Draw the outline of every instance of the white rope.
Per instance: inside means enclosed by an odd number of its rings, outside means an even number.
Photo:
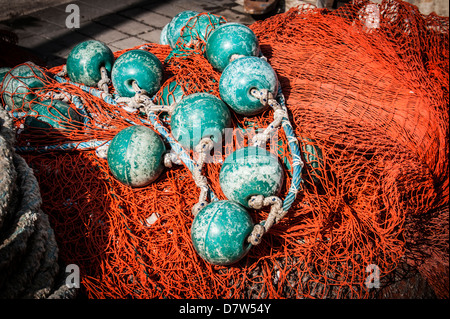
[[[288,211],[284,211],[282,207],[283,205],[282,201],[279,197],[275,196],[265,197],[261,195],[257,195],[251,197],[248,203],[249,207],[256,209],[260,209],[265,206],[271,206],[271,210],[267,219],[259,224],[255,225],[252,231],[247,240],[253,245],[256,245],[260,243],[263,235],[275,224],[279,222],[285,215]]]
[[[253,138],[252,141],[255,146],[260,146],[263,144],[265,144],[272,134],[275,131],[282,125],[283,118],[287,117],[287,113],[276,100],[273,95],[269,90],[265,89],[257,90],[259,89],[251,89],[250,94],[256,98],[258,98],[263,105],[269,105],[274,111],[273,115],[274,119],[272,123],[261,133],[256,134]]]
[[[66,65],[63,65],[62,70],[56,74],[57,76],[62,77],[66,76],[67,74],[67,69]]]
[[[100,146],[96,148],[95,153],[98,157],[103,159],[107,159],[107,156],[109,147],[109,143],[105,143],[105,144]]]
[[[155,104],[149,96],[148,96],[146,91],[140,88],[136,81],[132,81],[132,87],[136,94],[132,97],[119,97],[114,100],[118,103],[124,103],[127,105],[122,107],[122,108],[131,113],[135,112],[142,108],[147,115],[150,112],[160,112],[164,111],[169,113],[171,116],[177,104],[173,103],[170,105],[159,105]]]
[[[212,141],[210,137],[204,137],[199,143],[194,150],[198,156],[193,173],[193,177],[196,184],[200,189],[199,201],[192,207],[192,212],[194,216],[204,207],[208,204],[207,199],[208,192],[209,190],[207,178],[202,174],[202,169],[207,156],[211,150],[214,146],[214,142]]]
[[[103,66],[101,66],[100,69],[101,74],[101,78],[99,82],[98,83],[98,88],[103,91],[107,94],[109,94],[109,90],[108,86],[111,81],[109,77],[108,76],[106,68]]]
[[[181,159],[178,156],[172,149],[171,151],[166,153],[164,156],[164,166],[168,168],[172,168],[173,164],[180,165],[184,164],[183,163]]]
[[[66,92],[61,92],[49,91],[44,94],[44,98],[47,99],[52,99],[59,100],[64,102],[69,103],[71,102],[73,97],[72,96],[70,93]]]

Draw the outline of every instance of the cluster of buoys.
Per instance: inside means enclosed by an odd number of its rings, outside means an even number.
[[[220,141],[225,129],[231,127],[231,112],[247,116],[255,116],[270,107],[253,94],[251,90],[266,91],[276,98],[278,91],[278,81],[276,73],[261,53],[257,37],[249,27],[236,23],[227,23],[223,17],[191,11],[184,11],[175,16],[162,30],[160,42],[175,48],[181,37],[185,43],[204,41],[204,55],[214,68],[221,72],[219,87],[220,98],[205,92],[186,95],[182,85],[172,80],[155,103],[173,105],[170,115],[170,128],[173,136],[186,150],[194,150],[204,138],[208,138],[214,142]],[[225,159],[220,172],[220,185],[227,199],[209,203],[196,213],[191,230],[191,234],[195,249],[202,258],[213,264],[224,265],[235,263],[247,253],[250,246],[247,238],[255,226],[247,210],[249,199],[258,195],[265,197],[276,196],[281,189],[284,179],[282,166],[275,155],[260,146],[250,146],[236,150]],[[142,94],[151,98],[160,90],[164,71],[163,65],[153,53],[140,49],[127,51],[114,60],[114,55],[104,43],[94,40],[78,43],[70,52],[66,64],[67,74],[71,81],[88,86],[97,86],[102,81],[111,79],[115,97],[131,98]],[[122,130],[113,138],[108,147],[107,160],[111,173],[123,184],[133,187],[143,187],[156,180],[164,169],[164,157],[167,151],[163,138],[146,126],[135,125]],[[42,70],[32,65],[24,65],[3,72],[3,98],[12,109],[27,105],[31,116],[25,124],[43,127],[66,128],[65,121],[61,122],[61,117],[81,122],[68,104],[57,100],[47,100],[36,102],[32,92],[44,86]],[[47,119],[35,124],[38,118]],[[183,83],[184,87],[196,83]]]

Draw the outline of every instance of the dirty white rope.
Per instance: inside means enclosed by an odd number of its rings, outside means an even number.
[[[208,182],[206,176],[202,175],[202,169],[205,161],[210,152],[214,148],[214,143],[210,137],[204,137],[199,143],[194,150],[198,157],[193,172],[193,177],[196,184],[200,189],[199,201],[193,206],[192,211],[194,216],[204,207],[208,204],[207,200],[207,196],[209,191]]]
[[[269,90],[265,89],[257,90],[259,89],[252,89],[250,92],[251,95],[260,100],[263,105],[269,105],[274,111],[273,115],[274,119],[264,131],[255,135],[252,140],[254,146],[259,146],[264,145],[273,133],[275,131],[281,126],[283,118],[287,116],[286,110],[282,108],[280,104],[276,100],[273,95]]]
[[[146,91],[140,88],[136,81],[132,81],[132,87],[136,94],[132,97],[120,97],[116,98],[116,103],[124,103],[127,105],[122,108],[131,113],[135,112],[141,108],[147,115],[150,111],[153,112],[160,112],[164,111],[172,114],[176,106],[176,103],[172,103],[171,105],[156,105],[148,95]]]
[[[250,207],[256,209],[260,209],[265,206],[271,206],[268,218],[260,223],[255,225],[251,233],[247,239],[252,245],[256,245],[260,243],[263,235],[268,232],[271,227],[278,222],[286,215],[287,211],[283,211],[283,205],[282,201],[279,197],[275,196],[264,197],[263,195],[257,195],[251,197],[248,203]]]
[[[101,74],[101,78],[97,85],[98,85],[98,88],[103,91],[107,94],[109,94],[109,90],[108,86],[111,81],[109,77],[108,76],[106,68],[103,66],[101,66],[100,69]]]

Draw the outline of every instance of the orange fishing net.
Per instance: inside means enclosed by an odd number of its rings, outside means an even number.
[[[203,261],[194,250],[190,237],[190,227],[193,219],[191,208],[197,202],[199,192],[189,171],[184,165],[167,169],[156,182],[144,188],[134,189],[121,184],[112,177],[105,159],[98,158],[94,150],[48,151],[42,146],[108,140],[131,123],[149,125],[139,113],[129,113],[83,91],[77,86],[47,78],[45,89],[33,90],[38,98],[50,90],[60,90],[82,98],[86,111],[92,118],[82,129],[74,127],[57,130],[45,129],[21,132],[17,143],[19,147],[38,147],[34,151],[21,153],[34,170],[40,184],[44,210],[49,216],[56,235],[62,260],[80,266],[82,290],[91,298],[368,298],[372,292],[365,283],[368,265],[377,265],[382,279],[404,262],[414,265],[433,287],[438,297],[448,298],[448,207],[449,193],[448,156],[449,20],[434,14],[423,16],[414,5],[395,0],[375,5],[368,1],[358,1],[335,10],[296,8],[250,26],[259,39],[262,51],[278,75],[305,163],[302,186],[289,213],[264,236],[261,244],[252,248],[245,258],[232,266],[214,266]],[[173,55],[166,61],[171,50],[169,46],[149,44],[144,47],[164,62],[165,82],[158,94],[172,81],[192,84],[183,86],[185,93],[206,92],[219,96],[218,86],[220,75],[201,54]],[[272,117],[271,109],[260,116],[246,118],[234,115],[233,122],[236,134],[250,128],[266,127]],[[285,134],[280,129],[277,149],[286,171],[286,180],[281,199],[289,192],[291,159]],[[208,163],[205,173],[216,195],[224,200],[218,180],[220,163]],[[254,222],[266,219],[269,212],[265,210],[250,211]],[[16,120],[17,128],[22,128],[23,117]],[[48,70],[56,74],[62,67]],[[151,216],[157,221],[149,222]]]

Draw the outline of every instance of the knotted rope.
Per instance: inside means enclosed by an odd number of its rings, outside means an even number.
[[[263,235],[270,230],[273,225],[277,223],[286,215],[287,211],[283,210],[283,202],[279,197],[275,196],[264,197],[263,195],[257,195],[251,197],[248,203],[250,207],[256,209],[260,209],[266,206],[271,206],[271,210],[267,219],[255,225],[251,233],[246,240],[253,245],[256,245],[260,243]]]
[[[208,182],[206,176],[202,175],[202,169],[207,156],[214,147],[214,143],[210,137],[204,137],[199,143],[194,150],[198,157],[193,172],[193,177],[196,184],[200,189],[199,201],[193,206],[192,211],[194,216],[204,207],[208,204],[207,197],[209,190]]]

